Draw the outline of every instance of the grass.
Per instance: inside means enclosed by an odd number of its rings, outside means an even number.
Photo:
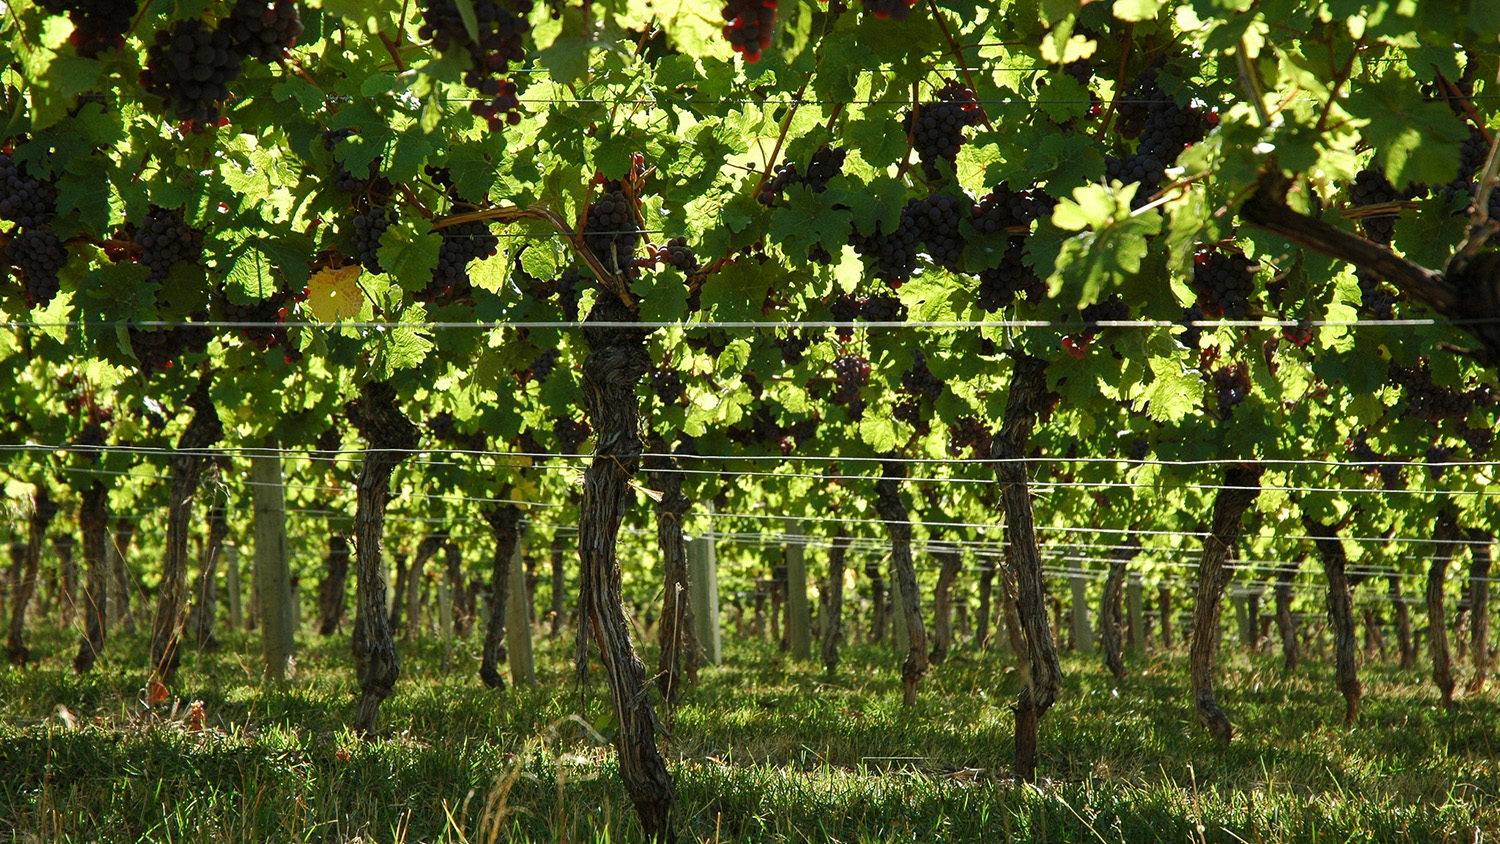
[[[1424,678],[1379,661],[1362,666],[1366,695],[1359,725],[1346,729],[1329,664],[1312,664],[1283,677],[1277,656],[1228,652],[1221,659],[1220,699],[1238,728],[1229,746],[1215,744],[1191,717],[1183,653],[1159,652],[1130,661],[1133,677],[1118,686],[1095,660],[1065,655],[1065,693],[1042,724],[1041,783],[1027,787],[1008,779],[1015,675],[1005,654],[960,652],[925,680],[917,707],[903,709],[894,656],[879,645],[849,648],[844,669],[833,678],[760,642],[739,641],[668,719],[674,737],[663,744],[679,791],[678,829],[694,841],[1454,842],[1468,844],[1500,834],[1500,782],[1496,775],[1497,705],[1487,693],[1445,711]],[[344,842],[633,841],[640,837],[608,746],[609,706],[597,677],[581,694],[572,684],[567,641],[539,642],[540,689],[487,690],[477,681],[477,644],[424,642],[403,647],[403,677],[383,708],[380,738],[365,743],[347,731],[354,701],[347,638],[305,638],[295,681],[280,689],[258,683],[256,640],[231,636],[219,652],[186,655],[172,702],[144,707],[145,641],[113,638],[103,669],[81,679],[71,672],[72,638],[59,631],[36,631],[39,665],[0,672],[0,841],[294,841]],[[192,700],[202,701],[203,729],[193,729]]]

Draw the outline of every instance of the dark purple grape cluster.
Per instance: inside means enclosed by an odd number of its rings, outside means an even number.
[[[1050,214],[1057,201],[1040,188],[1030,188],[1020,191],[1013,191],[1005,181],[979,199],[971,211],[972,225],[979,234],[992,234],[1020,227],[1029,227],[1032,222]]]
[[[879,19],[892,19],[898,21],[904,21],[910,16],[910,8],[916,5],[920,0],[864,0],[864,12]]]
[[[366,178],[357,178],[347,169],[342,161],[335,161],[333,187],[337,190],[357,195],[364,194],[370,187],[376,176],[376,165],[374,161],[369,162]],[[325,130],[322,135],[324,150],[333,151],[340,142],[359,132],[353,128],[343,128],[331,130]]]
[[[577,420],[564,416],[555,419],[553,425],[553,434],[558,443],[561,454],[577,454],[580,446],[591,435],[592,430],[588,422]]]
[[[1132,208],[1140,208],[1149,202],[1154,194],[1159,190],[1165,174],[1165,166],[1160,159],[1151,154],[1137,152],[1120,159],[1110,154],[1105,156],[1106,180],[1112,182],[1117,181],[1125,185],[1136,184],[1138,188],[1132,198]]]
[[[306,294],[295,294],[284,288],[271,297],[242,305],[227,300],[223,301],[223,313],[225,321],[233,323],[256,323],[237,328],[243,337],[262,351],[277,348],[283,349],[285,361],[290,365],[303,357],[302,352],[294,347],[290,341],[287,328],[279,323],[283,323],[291,303],[301,300]]]
[[[990,455],[993,433],[983,421],[973,416],[966,416],[949,425],[949,437],[948,444],[950,453],[956,456],[962,455],[965,449],[971,450],[972,456],[981,459],[987,459]]]
[[[930,432],[930,423],[931,411],[930,406],[924,406],[919,397],[915,396],[907,396],[896,401],[891,412],[894,419],[912,426],[918,436],[924,436]]]
[[[297,4],[291,0],[237,0],[226,19],[221,24],[221,28],[227,31],[235,46],[247,56],[268,64],[281,60],[295,44],[303,29]]]
[[[422,10],[423,23],[419,29],[419,37],[431,40],[433,48],[442,54],[454,49],[463,50],[470,64],[464,75],[465,83],[478,91],[484,99],[473,101],[470,106],[471,113],[486,120],[491,132],[500,132],[507,124],[515,126],[521,119],[516,84],[506,77],[512,63],[521,63],[526,57],[525,39],[530,31],[529,15],[533,7],[533,0],[473,0],[472,7],[479,39],[472,39],[455,0],[426,0]]]
[[[652,260],[658,264],[670,265],[681,272],[686,276],[691,276],[699,272],[702,267],[685,237],[677,237],[656,248],[652,255]]]
[[[139,328],[133,325],[128,328],[129,343],[134,354],[141,364],[143,374],[147,375],[172,368],[184,353],[203,353],[213,332],[205,328],[189,324],[163,328]]]
[[[354,258],[370,273],[381,273],[385,271],[379,261],[378,252],[381,237],[396,219],[396,212],[376,205],[368,205],[356,213],[351,221]]]
[[[1363,269],[1355,269],[1355,275],[1361,295],[1358,312],[1361,317],[1378,320],[1394,320],[1394,306],[1397,298],[1386,285],[1373,275]]]
[[[145,220],[137,227],[133,239],[141,251],[140,262],[149,269],[148,281],[160,283],[166,280],[173,266],[180,262],[197,263],[201,258],[203,250],[203,234],[186,223],[180,210],[168,210],[153,205],[149,209]]]
[[[904,322],[908,312],[906,306],[896,297],[885,294],[877,294],[864,299],[860,303],[858,318],[870,322]]]
[[[925,396],[935,401],[942,393],[945,387],[945,382],[930,371],[925,356],[921,350],[916,350],[914,364],[901,374],[901,385],[905,392],[915,397]]]
[[[1212,373],[1212,384],[1214,388],[1218,413],[1221,418],[1227,418],[1235,407],[1243,402],[1249,396],[1251,385],[1248,367],[1243,362],[1218,368]]]
[[[851,231],[850,244],[863,257],[872,259],[874,276],[894,286],[904,283],[915,271],[920,240],[917,224],[911,215],[909,204],[901,213],[897,227],[893,233],[886,234],[882,223],[877,221],[873,234],[867,236]]]
[[[951,168],[955,162],[958,151],[965,141],[964,129],[982,122],[983,118],[973,92],[956,81],[950,81],[935,94],[933,101],[921,105],[903,119],[903,127],[920,158],[924,172],[929,179],[937,179],[942,175],[937,162],[946,161]]]
[[[27,302],[33,308],[45,308],[55,297],[60,290],[59,274],[67,261],[68,253],[64,244],[48,226],[39,228],[19,229],[12,234],[9,241],[0,251],[0,265],[13,267],[25,284]]]
[[[1202,327],[1192,323],[1203,321],[1206,317],[1203,307],[1196,303],[1190,307],[1184,308],[1178,324],[1184,326],[1184,330],[1179,336],[1180,341],[1189,349],[1198,350],[1202,335]]]
[[[51,181],[30,176],[24,163],[16,161],[11,151],[2,151],[0,155],[0,219],[12,222],[21,228],[33,228],[47,225],[56,215],[57,189]]]
[[[1184,108],[1170,101],[1165,105],[1158,106],[1148,113],[1139,137],[1137,153],[1151,156],[1158,161],[1168,165],[1174,163],[1181,151],[1204,138],[1216,117],[1191,106]]]
[[[533,361],[528,370],[530,378],[540,383],[544,383],[555,370],[556,364],[560,353],[558,347],[553,347],[544,351]]]
[[[147,92],[163,99],[167,109],[194,131],[220,125],[219,104],[230,96],[228,84],[240,74],[243,54],[227,30],[208,29],[199,17],[175,21],[170,28],[158,31],[146,57],[146,66],[140,77],[140,83]]]
[[[416,296],[420,300],[430,302],[451,300],[468,296],[472,291],[468,268],[469,263],[476,259],[482,260],[498,253],[499,241],[490,230],[488,224],[481,220],[472,220],[440,229],[442,240],[432,278],[427,287]]]
[[[1359,465],[1364,475],[1379,474],[1384,487],[1388,489],[1399,489],[1403,487],[1401,476],[1403,468],[1401,462],[1379,452],[1369,445],[1366,431],[1359,431],[1346,440],[1346,448]]]
[[[1091,304],[1082,309],[1081,316],[1085,326],[1084,336],[1091,338],[1099,333],[1102,329],[1099,323],[1123,321],[1130,319],[1130,308],[1118,294],[1113,294],[1105,300]]]
[[[842,294],[834,298],[829,307],[834,321],[838,324],[838,332],[841,337],[846,338],[852,337],[853,331],[852,322],[859,317],[863,304],[862,299],[846,294]]]
[[[1259,265],[1236,249],[1201,249],[1195,255],[1193,285],[1198,294],[1198,304],[1207,317],[1240,320],[1251,318],[1252,313],[1251,297],[1255,295],[1255,278]]]
[[[823,193],[832,178],[840,174],[846,158],[846,151],[835,147],[823,146],[815,152],[809,163],[807,175],[803,176],[794,162],[783,162],[761,188],[757,198],[763,205],[774,206],[783,197],[785,190],[795,184],[805,184],[814,193]]]
[[[52,14],[67,14],[75,29],[69,39],[79,55],[86,58],[95,58],[107,51],[117,49],[124,45],[124,36],[130,26],[138,7],[138,0],[42,0],[40,5]]]
[[[1492,405],[1495,398],[1488,387],[1480,386],[1465,392],[1460,392],[1434,384],[1428,362],[1424,360],[1415,367],[1404,367],[1392,362],[1388,371],[1388,377],[1391,383],[1401,387],[1407,402],[1405,415],[1426,420],[1433,424],[1438,424],[1447,419],[1465,419],[1476,405]]]
[[[738,423],[725,432],[730,440],[742,446],[781,444],[785,436],[784,428],[777,422],[773,408],[765,402],[757,401],[748,412],[744,413]]]
[[[722,33],[734,51],[742,54],[746,62],[753,63],[758,62],[762,52],[772,44],[777,16],[777,0],[727,0],[722,9],[722,17],[725,22]]]
[[[832,364],[835,376],[835,389],[832,400],[835,404],[848,405],[859,398],[861,389],[869,382],[871,368],[867,359],[853,355],[846,354],[836,358]]]
[[[1141,135],[1150,116],[1155,112],[1174,105],[1173,100],[1162,91],[1157,81],[1157,68],[1153,67],[1145,71],[1129,84],[1123,94],[1116,101],[1117,122],[1116,129],[1121,136],[1128,139],[1136,139]]]
[[[1392,203],[1408,198],[1411,194],[1400,191],[1380,171],[1368,168],[1360,171],[1348,189],[1351,203],[1357,206]],[[1400,210],[1361,217],[1360,222],[1367,238],[1377,243],[1389,245],[1393,238],[1395,224]]]
[[[1467,420],[1460,420],[1458,427],[1457,435],[1462,439],[1470,449],[1476,459],[1482,459],[1488,454],[1494,440],[1494,428],[1475,428],[1468,425]]]
[[[454,434],[456,420],[452,413],[445,410],[433,415],[427,419],[426,424],[428,432],[435,441],[441,442],[449,440]]]
[[[578,320],[580,289],[583,278],[581,273],[573,269],[568,269],[559,275],[554,283],[554,287],[564,319],[570,322],[574,322]]]
[[[1032,303],[1039,301],[1045,294],[1046,285],[1033,268],[1024,263],[1025,249],[1025,237],[1012,236],[1002,262],[999,266],[983,270],[977,275],[978,283],[975,302],[985,312],[995,312],[1011,305],[1018,296]]]
[[[794,366],[801,362],[806,351],[811,345],[811,338],[801,332],[789,330],[786,334],[776,337],[773,344],[781,351],[783,363],[787,366]]]
[[[1429,446],[1424,455],[1424,461],[1427,465],[1429,475],[1434,482],[1440,480],[1446,468],[1443,464],[1448,463],[1454,450],[1450,447],[1439,443],[1434,443]]]
[[[674,367],[665,365],[650,371],[651,388],[664,405],[680,404],[686,398],[686,387],[680,372]]]
[[[934,194],[922,199],[914,199],[908,202],[907,209],[915,225],[918,237],[932,262],[951,270],[957,270],[962,262],[964,243],[960,228],[966,214],[972,210],[972,202],[946,195]]]
[[[335,421],[321,434],[317,437],[314,443],[314,450],[325,457],[331,457],[342,448],[343,441],[342,430]]]
[[[588,207],[584,229],[584,242],[606,269],[617,274],[634,274],[635,257],[641,238],[632,202],[618,180],[611,180],[605,184],[603,193]]]

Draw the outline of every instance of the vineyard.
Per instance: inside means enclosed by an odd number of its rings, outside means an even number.
[[[1489,596],[1500,490],[1495,434],[1500,401],[1500,6],[1491,3],[868,0],[25,0],[0,7],[0,468],[9,559],[0,571],[8,666],[0,675],[0,840],[451,841],[1464,841],[1500,836]]]

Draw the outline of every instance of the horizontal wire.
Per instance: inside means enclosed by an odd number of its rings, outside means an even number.
[[[1489,325],[1500,323],[1500,316],[1437,320],[1433,318],[1378,320],[1374,319],[1302,321],[1298,320],[1120,320],[1116,321],[1050,320],[910,320],[906,321],[828,320],[746,321],[723,320],[683,321],[577,321],[555,320],[453,322],[449,321],[411,322],[385,321],[261,321],[78,320],[0,321],[0,328],[142,327],[147,328],[185,327],[242,329],[259,328],[324,328],[458,330],[598,328],[661,330],[673,328],[694,329],[835,329],[848,328],[869,330],[986,328],[1034,329],[1041,328],[1112,328],[1227,327],[1268,329],[1306,326],[1319,327],[1409,327]]]

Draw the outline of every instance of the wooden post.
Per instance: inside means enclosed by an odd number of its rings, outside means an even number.
[[[259,600],[266,677],[279,682],[287,679],[294,649],[293,614],[285,518],[284,490],[279,452],[268,450],[251,456],[251,461],[255,538],[255,577]]]
[[[1243,589],[1235,589],[1230,594],[1231,601],[1234,609],[1241,646],[1249,649],[1253,643],[1253,633],[1249,613],[1248,593]]]
[[[451,639],[453,631],[453,606],[451,585],[445,577],[438,580],[437,593],[439,612],[439,637],[444,640]]]
[[[793,659],[806,660],[811,658],[811,619],[809,606],[804,534],[801,524],[791,519],[786,519],[788,576],[787,580],[789,611],[789,632]]]
[[[713,531],[711,525],[706,533],[690,540],[688,548],[690,595],[698,643],[708,661],[716,665],[722,664],[722,646],[716,566],[716,554]],[[712,506],[708,505],[708,513],[712,516]]]
[[[521,544],[518,540],[509,569],[509,585],[506,604],[506,625],[507,647],[512,684],[532,686],[537,685],[532,646],[531,628],[528,610],[529,601],[525,585],[525,575]]]
[[[1143,653],[1147,646],[1147,637],[1145,633],[1145,615],[1143,605],[1143,589],[1141,576],[1137,573],[1128,574],[1126,600],[1129,631],[1129,642],[1132,652]]]
[[[893,644],[895,651],[900,654],[905,654],[909,649],[909,633],[906,621],[904,596],[899,585],[894,585],[888,591],[890,613]]]
[[[238,546],[231,544],[226,544],[224,549],[226,568],[225,573],[229,605],[229,624],[231,630],[239,631],[243,629],[244,621],[242,602],[242,585]]]
[[[1075,573],[1070,576],[1072,604],[1072,616],[1073,638],[1077,652],[1090,656],[1097,652],[1086,597],[1088,578],[1087,574]]]

